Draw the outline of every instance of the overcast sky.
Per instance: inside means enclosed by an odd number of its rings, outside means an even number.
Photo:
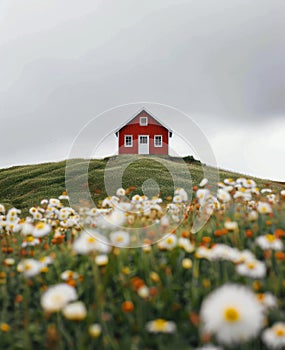
[[[285,142],[285,0],[185,0],[143,0],[103,0],[0,0],[0,146],[1,152],[0,167],[65,159],[68,155],[72,142],[82,127],[93,117],[117,105],[146,101],[173,106],[189,115],[207,137],[220,167],[275,180],[284,180],[285,168],[284,154]],[[106,145],[106,153],[116,153],[115,140],[112,135]],[[175,133],[176,119],[169,117],[165,121]],[[177,145],[172,142],[172,147],[181,153],[185,149],[177,138]],[[121,124],[121,119],[114,116],[110,131]],[[135,112],[138,105],[133,105]]]

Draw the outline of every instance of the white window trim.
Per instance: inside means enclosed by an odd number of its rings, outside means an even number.
[[[124,135],[124,147],[128,147],[129,148],[133,147],[133,135]],[[131,137],[131,145],[127,145],[126,143],[126,139],[127,137]]]
[[[148,124],[148,117],[140,117],[140,126],[147,126]],[[142,124],[141,120],[142,118],[146,119],[146,124]]]
[[[154,139],[153,140],[155,149],[156,148],[162,148],[163,146],[163,139],[162,135],[154,135]],[[155,140],[156,137],[160,137],[161,139],[161,145],[156,145]]]

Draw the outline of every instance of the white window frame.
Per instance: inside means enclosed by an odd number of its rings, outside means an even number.
[[[124,135],[124,147],[128,147],[129,148],[133,147],[133,135]],[[127,137],[130,137],[131,139],[131,145],[127,145],[126,141]]]
[[[154,147],[159,148],[163,147],[163,139],[162,135],[154,135],[154,140],[153,138],[154,146]],[[160,145],[156,145],[156,141],[155,141],[157,137],[160,137],[161,139],[161,144]]]
[[[146,117],[142,116],[141,118],[140,116],[140,126],[147,126],[148,124],[148,117]],[[142,119],[145,119],[146,121],[146,123],[144,123],[146,124],[142,123]]]

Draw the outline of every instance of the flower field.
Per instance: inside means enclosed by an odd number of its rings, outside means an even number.
[[[0,274],[0,349],[116,349],[120,350],[153,349],[285,349],[285,256],[284,248],[285,226],[285,190],[277,190],[269,187],[259,188],[253,180],[239,178],[234,180],[229,178],[219,183],[216,190],[211,189],[206,178],[191,189],[176,189],[173,196],[162,199],[158,197],[149,198],[136,194],[136,188],[118,189],[114,196],[103,199],[98,207],[88,207],[72,208],[68,206],[68,196],[65,192],[57,198],[44,199],[33,207],[27,209],[28,215],[15,208],[8,209],[0,205],[1,263]],[[199,230],[194,229],[197,220],[203,223]]]

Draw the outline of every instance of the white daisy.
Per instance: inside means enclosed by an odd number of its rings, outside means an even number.
[[[262,339],[268,348],[273,349],[279,349],[284,348],[285,344],[285,323],[283,322],[278,322],[272,325],[272,327],[267,329],[263,331],[262,335]]]
[[[115,246],[122,247],[127,247],[130,243],[130,236],[128,232],[120,230],[121,231],[112,232],[110,235],[110,239],[111,243]]]
[[[62,310],[62,313],[66,319],[74,321],[80,321],[86,318],[87,312],[87,310],[84,303],[80,301],[76,301],[78,302],[75,302],[65,305]]]
[[[164,319],[158,319],[151,321],[147,322],[146,326],[146,330],[151,333],[175,333],[176,331],[176,324],[172,321],[168,321]]]
[[[50,312],[55,312],[59,311],[67,304],[72,301],[75,301],[77,298],[77,294],[75,288],[69,285],[64,283],[60,283],[60,284],[55,285],[48,288],[43,294],[41,298],[41,305],[45,311]]]
[[[204,331],[215,335],[219,343],[230,345],[247,341],[252,338],[257,336],[263,325],[263,309],[257,300],[255,295],[252,291],[241,285],[227,284],[215,290],[206,297],[202,304],[200,313]]]
[[[258,260],[250,260],[244,263],[243,263],[236,266],[236,270],[239,275],[248,277],[256,279],[261,279],[265,277],[266,273],[266,267],[265,263]]]
[[[277,250],[282,250],[283,248],[283,242],[273,234],[264,234],[266,235],[259,236],[256,238],[256,242],[259,247],[264,250],[270,249]]]

